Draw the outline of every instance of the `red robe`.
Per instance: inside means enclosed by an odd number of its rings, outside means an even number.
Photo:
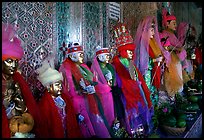
[[[33,133],[34,133],[36,138],[39,138],[44,131],[45,129],[44,130],[43,126],[39,126],[43,123],[43,120],[41,119],[46,119],[41,117],[39,111],[37,104],[29,87],[27,83],[19,72],[15,72],[13,76],[13,80],[19,84],[21,90],[22,96],[24,100],[27,107],[28,111],[32,116],[34,119],[34,126],[32,131],[30,132]],[[2,138],[9,138],[11,137],[10,132],[11,134],[9,127],[9,122],[7,118],[6,111],[5,113],[5,108],[2,101]],[[2,100],[3,102],[3,97]]]
[[[40,100],[38,105],[41,111],[42,116],[45,118],[47,118],[45,121],[46,128],[47,132],[42,135],[42,137],[47,138],[78,138],[82,137],[78,123],[76,117],[76,113],[75,115],[74,109],[71,103],[69,98],[66,95],[62,94],[61,96],[64,101],[65,101],[66,105],[65,109],[66,115],[65,120],[67,129],[64,129],[63,126],[62,119],[58,111],[58,109],[53,99],[46,89],[44,94]],[[65,137],[64,132],[65,130],[66,135]]]
[[[137,83],[135,82],[137,81],[132,80],[129,73],[120,61],[118,56],[115,56],[113,60],[113,65],[115,66],[117,74],[118,74],[122,82],[122,90],[126,100],[126,109],[137,108],[137,105],[135,103],[138,101],[142,103],[143,106],[145,104],[143,99],[140,93],[140,91]],[[150,92],[147,86],[143,77],[139,71],[137,67],[135,67],[138,74],[138,78],[141,83],[142,88],[143,88],[146,99],[148,104],[148,108],[150,109],[152,105],[152,103],[150,97]],[[134,94],[137,93],[139,94]]]

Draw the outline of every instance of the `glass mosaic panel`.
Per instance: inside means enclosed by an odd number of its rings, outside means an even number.
[[[83,22],[82,29],[83,37],[82,37],[85,48],[85,60],[88,61],[88,60],[92,61],[93,58],[95,53],[95,49],[97,45],[99,45],[103,47],[107,47],[108,43],[107,40],[107,27],[108,23],[107,16],[106,3],[100,2],[84,2],[83,5]]]
[[[109,46],[109,35],[107,9],[106,3],[98,2],[59,2],[56,4],[57,10],[57,14],[58,44],[58,67],[59,67],[65,58],[65,51],[68,45],[68,43],[73,42],[78,42],[84,46],[85,56],[85,62],[88,60],[92,60],[93,57],[95,52],[94,53],[95,48],[97,45],[101,45],[103,47]]]
[[[103,47],[110,47],[109,38],[109,25],[108,27],[109,23],[108,25],[109,20],[108,15],[108,8],[107,10],[108,6],[107,3],[102,3],[102,14],[103,18],[102,16],[103,23],[102,21],[103,29],[103,35],[102,33],[103,36],[102,38],[103,40],[102,39]]]
[[[96,2],[84,2],[83,5],[83,40],[86,51],[85,52],[85,56],[86,60],[90,60],[92,59],[94,55],[94,51],[97,45],[99,45],[101,46],[100,42],[101,38],[101,34],[102,30],[100,27],[100,3]]]
[[[60,49],[64,46],[67,47],[67,44],[71,42],[76,41],[80,42],[84,46],[85,52],[85,56],[86,60],[92,60],[95,52],[95,46],[100,45],[103,47],[109,47],[110,43],[110,32],[107,3],[101,2],[56,2],[58,3],[50,2],[2,2],[2,22],[11,24],[15,26],[17,30],[17,36],[22,40],[22,46],[24,50],[24,57],[20,61],[19,69],[21,70],[23,76],[30,86],[31,89],[37,97],[44,89],[36,77],[37,73],[34,71],[41,66],[42,61],[52,54],[55,59],[55,65],[57,69],[63,61],[65,57],[65,53]]]
[[[69,23],[70,19],[70,3],[68,2],[57,2],[56,5],[56,20],[57,28],[56,26],[57,30],[57,38],[56,38],[58,42],[57,49],[57,53],[58,51],[57,56],[58,60],[57,61],[57,69],[63,61],[65,57],[64,53],[66,52],[61,51],[61,49],[63,46],[63,44],[67,44],[70,41],[69,36],[70,22]],[[64,47],[66,47],[65,45]]]

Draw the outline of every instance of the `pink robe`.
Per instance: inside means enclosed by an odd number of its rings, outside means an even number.
[[[65,77],[63,85],[64,93],[68,95],[73,101],[73,105],[76,111],[76,113],[79,113],[83,115],[85,120],[84,121],[86,125],[86,126],[82,124],[80,125],[82,134],[83,134],[85,138],[90,138],[88,137],[96,136],[100,138],[110,138],[110,133],[109,135],[108,129],[105,125],[104,120],[101,116],[101,114],[92,114],[89,108],[89,103],[87,102],[87,98],[86,96],[95,96],[93,95],[85,95],[85,96],[79,95],[77,95],[82,93],[78,93],[73,82],[71,70],[69,63],[66,61],[64,61],[59,70],[61,72],[62,72],[64,77]],[[95,87],[96,93],[94,94],[99,94],[99,97],[98,95],[103,107],[103,99],[101,95],[101,94],[105,93],[109,90],[105,85],[98,83]],[[82,64],[81,66],[85,68],[90,71],[88,67],[87,66]]]
[[[114,112],[114,108],[113,97],[111,91],[111,87],[110,87],[105,79],[105,78],[101,70],[102,69],[95,69],[94,67],[91,67],[92,72],[97,75],[98,79],[98,84],[100,81],[101,89],[100,86],[98,90],[102,90],[100,91],[102,94],[101,99],[104,111],[104,113],[106,117],[110,127],[113,123],[115,118]],[[100,67],[98,63],[96,58],[95,57],[93,64],[92,62],[92,66],[95,65],[96,67],[96,65]],[[104,89],[108,90],[107,91],[106,93]]]
[[[164,38],[169,37],[168,39],[170,42],[172,47],[173,46],[177,48],[179,48],[183,47],[183,43],[185,38],[178,37],[182,39],[179,40],[175,35],[175,34],[170,32],[166,30],[163,30],[162,33],[161,33]],[[185,60],[187,56],[186,51],[184,48],[180,53],[177,54],[180,60],[183,61]]]
[[[77,115],[79,113],[84,116],[84,124],[80,124],[80,126],[81,132],[84,138],[89,138],[96,135],[93,128],[92,124],[87,111],[87,108],[84,97],[79,95],[79,93],[75,90],[75,86],[72,77],[72,73],[70,71],[69,65],[67,63],[63,62],[58,71],[63,73],[64,80],[63,81],[63,89],[65,94],[70,98],[71,98],[72,102],[76,112]]]

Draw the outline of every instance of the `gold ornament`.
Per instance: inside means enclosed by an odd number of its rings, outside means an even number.
[[[11,118],[9,123],[9,127],[12,133],[20,132],[21,133],[26,133],[30,132],[33,128],[34,124],[34,120],[32,116],[30,115],[32,114],[27,113],[23,113],[22,116],[15,116]]]

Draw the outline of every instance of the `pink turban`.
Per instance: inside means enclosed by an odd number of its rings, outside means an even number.
[[[2,61],[3,61],[9,58],[20,59],[23,57],[24,51],[23,53],[23,48],[21,46],[21,42],[18,38],[14,36],[14,30],[12,26],[10,25],[7,26],[6,24],[2,24]]]
[[[167,21],[170,20],[176,20],[176,17],[173,15],[167,15],[167,11],[168,10],[164,9],[162,11],[162,26],[165,27],[167,26]]]

